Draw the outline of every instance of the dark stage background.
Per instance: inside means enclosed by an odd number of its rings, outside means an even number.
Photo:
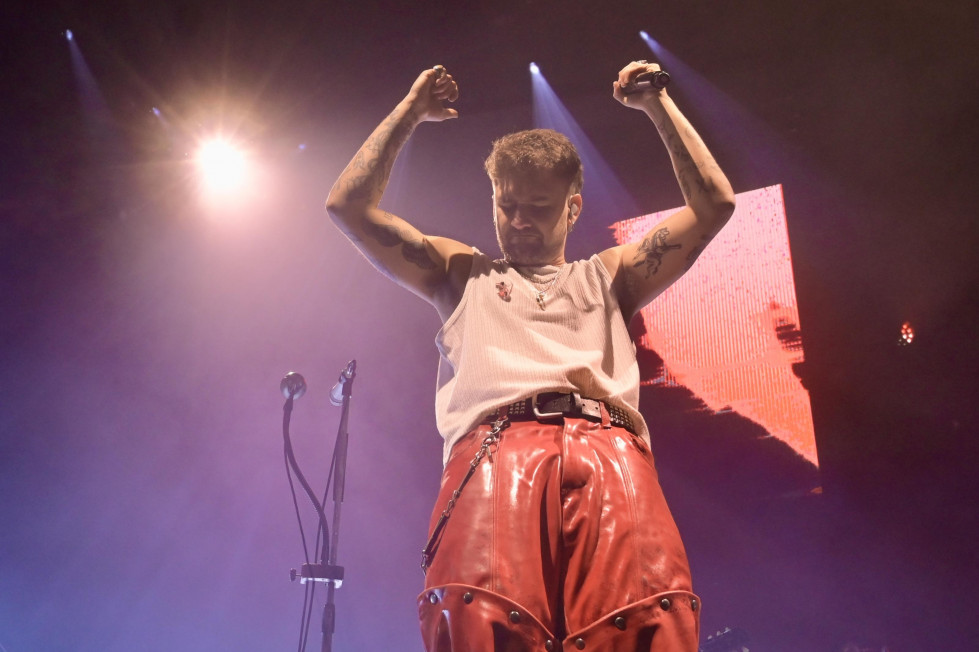
[[[396,171],[385,205],[425,230],[496,250],[490,222],[490,187],[480,167],[492,138],[532,124],[529,61],[535,61],[643,213],[668,208],[683,201],[652,125],[611,99],[611,83],[625,62],[653,56],[637,33],[643,29],[715,87],[696,93],[677,75],[669,91],[694,122],[739,191],[783,183],[807,362],[800,372],[811,395],[822,474],[822,493],[774,491],[776,469],[753,464],[723,442],[740,427],[731,415],[690,414],[682,389],[643,389],[664,485],[686,540],[704,607],[704,634],[732,625],[748,631],[752,651],[963,650],[975,649],[977,397],[976,135],[979,11],[976,2],[478,2],[438,5],[385,2],[12,2],[0,14],[0,650],[272,650],[295,646],[303,590],[287,578],[302,555],[282,462],[279,380],[287,370],[301,371],[311,383],[292,420],[298,455],[321,486],[338,417],[326,394],[347,359],[359,360],[340,557],[348,578],[338,595],[337,650],[419,650],[413,598],[423,583],[417,564],[442,459],[432,409],[436,366],[434,311],[378,275],[329,224],[322,205],[333,179],[424,67],[444,63],[461,84],[460,120],[420,126]],[[247,144],[264,175],[244,204],[227,211],[201,205],[188,175],[194,140],[220,127]],[[584,219],[571,251],[579,256],[612,244],[608,225],[629,216],[589,202],[586,171]],[[725,93],[747,113],[716,117],[713,93]],[[75,70],[64,29],[71,29],[92,77]],[[917,331],[912,346],[897,346],[905,320]]]

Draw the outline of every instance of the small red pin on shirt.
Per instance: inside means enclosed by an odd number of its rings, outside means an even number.
[[[509,302],[511,298],[511,293],[513,285],[512,283],[508,283],[501,281],[495,285],[498,292],[498,296],[504,301]]]

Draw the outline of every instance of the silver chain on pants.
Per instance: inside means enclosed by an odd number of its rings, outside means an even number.
[[[508,417],[504,415],[492,423],[492,427],[483,440],[481,445],[470,464],[469,469],[456,490],[454,490],[433,531],[422,553],[421,567],[424,573],[429,568],[437,548],[439,538],[460,496],[463,489],[473,475],[476,469],[482,460],[489,452],[490,447],[498,441],[500,433],[510,425]]]

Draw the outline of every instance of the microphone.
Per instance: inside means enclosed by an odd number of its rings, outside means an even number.
[[[306,382],[302,375],[296,372],[288,372],[280,383],[280,389],[284,397],[288,399],[297,399],[305,394],[307,387]]]
[[[337,382],[330,391],[330,403],[334,406],[341,407],[345,395],[349,396],[349,390],[344,389],[352,382],[356,371],[356,360],[351,360],[341,371]]]
[[[661,89],[665,88],[670,82],[670,76],[665,70],[658,70],[656,71],[644,72],[640,74],[631,82],[622,88],[623,93],[630,94],[641,92],[650,88]]]

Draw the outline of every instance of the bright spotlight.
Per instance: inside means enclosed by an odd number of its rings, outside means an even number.
[[[204,188],[210,195],[228,195],[243,190],[248,176],[248,167],[246,158],[243,152],[225,140],[215,139],[202,144],[196,156],[196,161],[201,175]]]
[[[536,63],[532,62],[531,62],[529,66],[530,73],[535,75],[540,74],[540,70]]]
[[[72,41],[73,39],[73,33],[70,29],[65,31],[65,36],[68,41]]]
[[[654,53],[658,58],[662,56],[661,51],[661,47],[657,41],[653,38],[645,31],[640,31],[639,34],[642,39],[646,44]]]

